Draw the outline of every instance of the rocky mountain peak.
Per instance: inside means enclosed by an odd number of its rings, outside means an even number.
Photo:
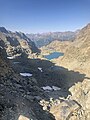
[[[81,32],[86,32],[90,30],[90,23],[88,23],[85,27],[81,29]]]
[[[0,27],[0,32],[4,33],[8,33],[8,32],[4,27]]]
[[[24,33],[20,32],[15,31],[17,32],[14,33],[22,39],[29,39]]]
[[[90,28],[90,23],[89,24],[88,22],[87,27]]]

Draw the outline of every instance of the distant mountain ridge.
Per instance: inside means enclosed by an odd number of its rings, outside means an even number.
[[[37,47],[41,47],[47,45],[51,42],[55,40],[66,41],[73,41],[76,37],[79,32],[79,30],[78,30],[74,32],[69,31],[63,32],[51,32],[39,34],[27,34],[28,37],[33,41],[34,41]]]

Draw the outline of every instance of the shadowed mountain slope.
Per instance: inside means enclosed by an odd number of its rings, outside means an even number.
[[[21,52],[24,52],[29,55],[33,53],[38,53],[41,51],[35,46],[34,42],[32,42],[24,33],[18,32],[14,32],[16,33],[7,30],[3,27],[0,27],[0,40],[2,40],[5,44],[5,48],[8,55],[11,56],[18,54],[21,54]]]

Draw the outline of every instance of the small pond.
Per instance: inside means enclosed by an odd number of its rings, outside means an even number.
[[[64,53],[58,52],[54,52],[48,55],[43,56],[49,60],[56,58],[57,58],[64,55]]]

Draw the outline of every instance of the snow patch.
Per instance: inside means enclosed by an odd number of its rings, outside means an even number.
[[[0,46],[1,49],[4,49],[2,48],[4,47]]]
[[[6,57],[9,59],[14,59],[16,57],[13,56],[11,57]]]
[[[49,86],[45,86],[47,87],[42,87],[43,90],[48,90],[52,91],[52,88]]]
[[[30,73],[20,73],[20,75],[26,77],[26,76],[31,77],[33,75]]]
[[[53,90],[56,90],[54,91],[58,90],[62,89],[56,86],[52,86]]]
[[[38,71],[39,69],[42,73],[43,72],[42,68],[38,67]]]
[[[19,64],[21,62],[12,62],[15,64]]]
[[[41,88],[44,90],[47,91],[57,91],[61,89],[62,88],[60,88],[56,86],[51,86],[53,87],[47,86]]]

